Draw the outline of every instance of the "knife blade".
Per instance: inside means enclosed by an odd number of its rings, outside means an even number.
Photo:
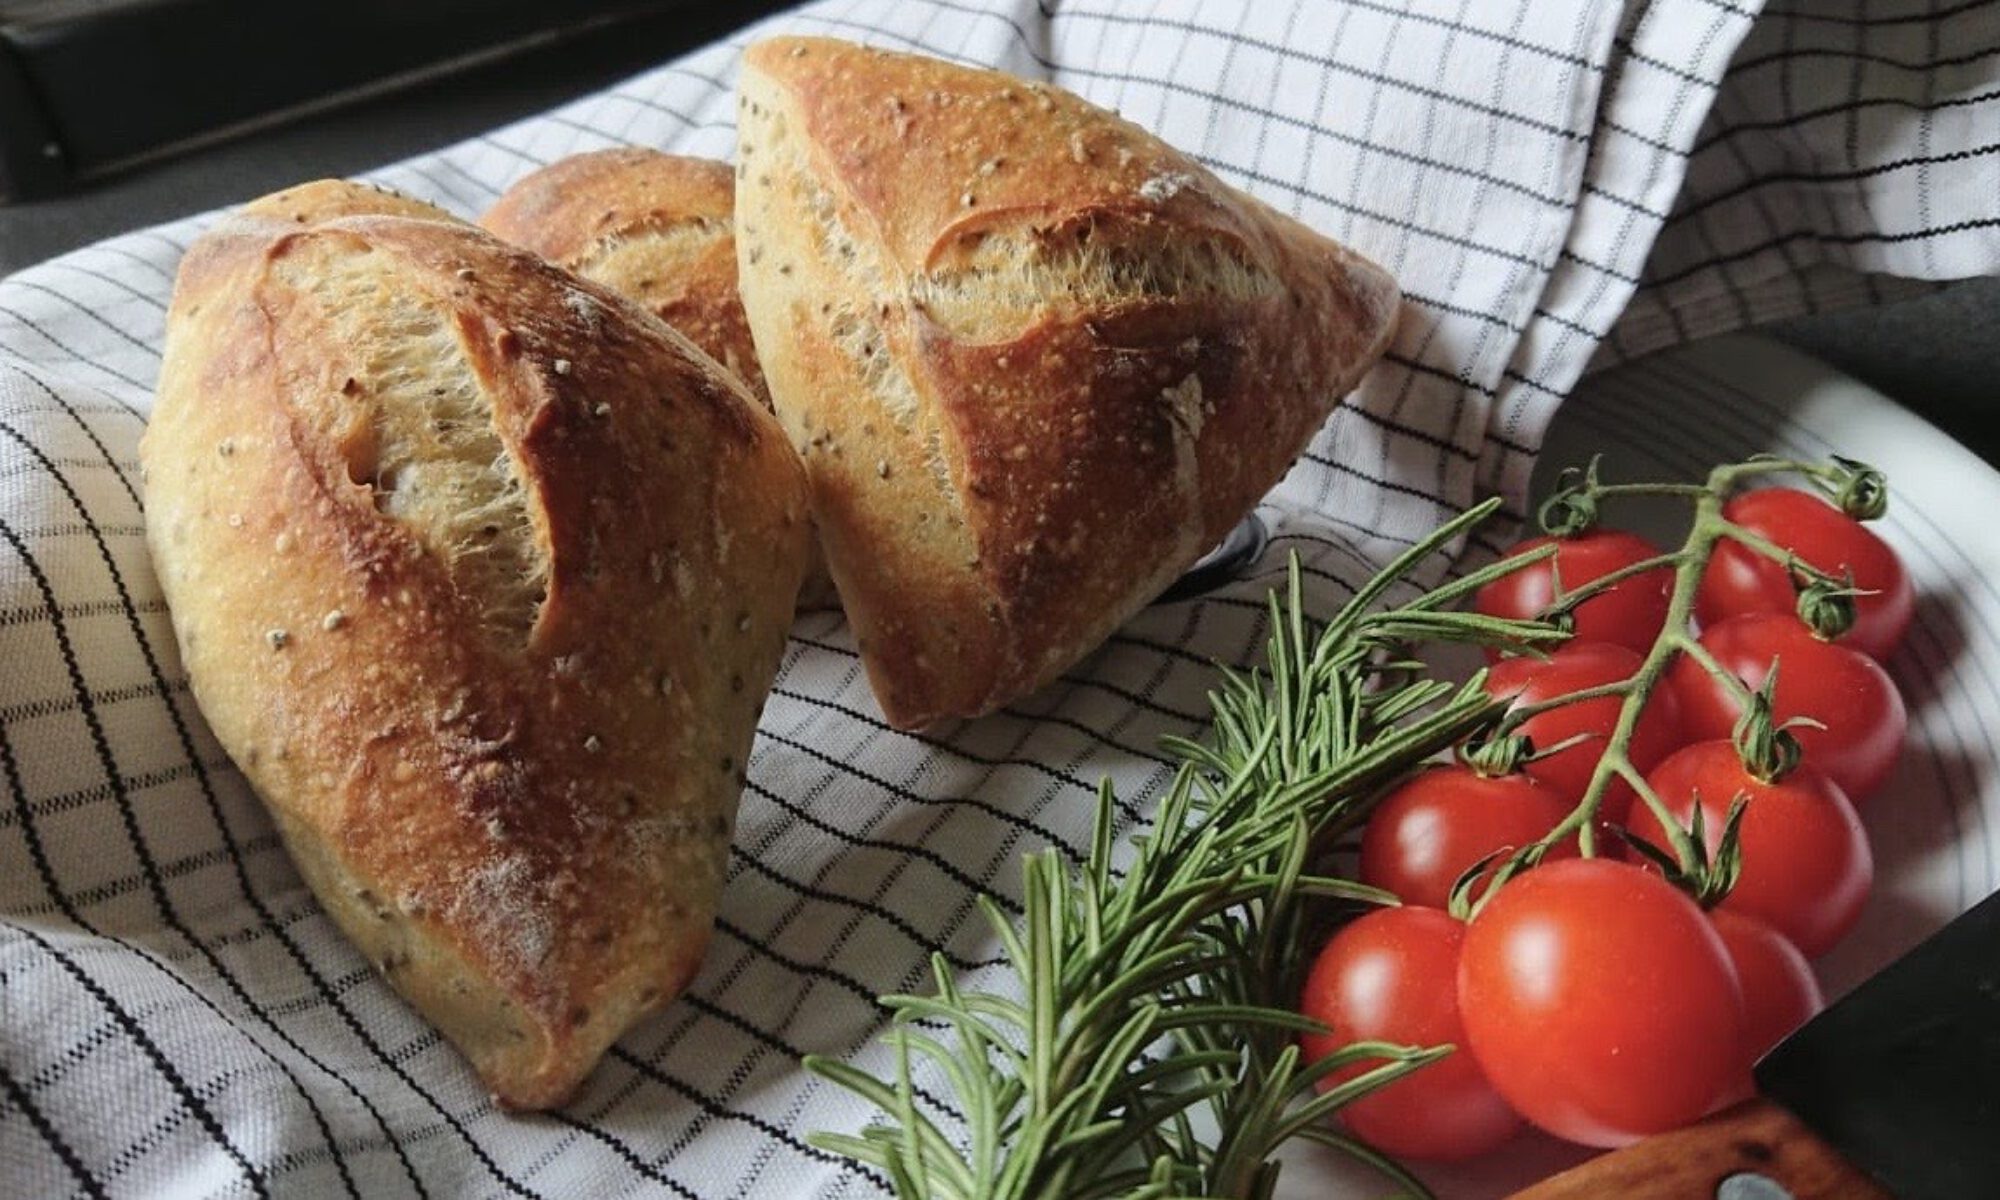
[[[2000,1196],[2000,892],[1970,909],[1797,1030],[1757,1063],[1753,1073],[1762,1097],[1690,1126],[1604,1155],[1515,1195],[1514,1200],[1560,1200],[1603,1196],[1714,1197],[1718,1200],[1795,1200],[1891,1194],[1904,1200],[1972,1200]]]

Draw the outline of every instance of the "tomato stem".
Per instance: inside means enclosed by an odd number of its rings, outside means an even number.
[[[1655,483],[1624,483],[1597,486],[1592,494],[1600,498],[1614,496],[1656,496],[1698,498],[1707,493],[1707,488],[1699,484]]]
[[[1685,653],[1709,674],[1721,682],[1739,704],[1748,705],[1751,701],[1754,693],[1740,678],[1714,658],[1713,654],[1695,638],[1682,633],[1676,648]]]
[[[1680,548],[1606,575],[1563,597],[1563,607],[1573,606],[1577,597],[1647,570],[1671,565],[1674,581],[1662,630],[1629,679],[1526,706],[1502,720],[1501,731],[1508,730],[1537,711],[1609,695],[1622,696],[1618,717],[1578,805],[1536,845],[1547,848],[1574,834],[1583,857],[1596,855],[1596,818],[1611,784],[1622,777],[1657,817],[1684,867],[1698,861],[1691,839],[1628,755],[1641,716],[1677,655],[1684,653],[1723,683],[1745,705],[1750,701],[1750,691],[1687,632],[1701,583],[1718,542],[1727,537],[1790,566],[1796,557],[1767,539],[1724,518],[1721,508],[1740,481],[1762,475],[1798,472],[1820,480],[1840,476],[1840,467],[1775,458],[1758,458],[1714,468],[1703,484],[1598,484],[1593,473],[1569,488],[1587,506],[1612,496],[1673,496],[1691,499],[1695,507],[1690,527]]]
[[[1701,859],[1701,853],[1695,845],[1693,837],[1672,814],[1665,800],[1628,758],[1621,754],[1616,768],[1633,789],[1640,801],[1646,805],[1666,833],[1672,850],[1683,872],[1691,872]]]
[[[1535,717],[1555,709],[1592,700],[1625,695],[1629,689],[1630,678],[1590,687],[1510,708],[1496,730],[1496,736],[1508,734]]]
[[[1820,569],[1798,557],[1793,551],[1779,545],[1760,533],[1724,518],[1721,522],[1721,531],[1723,536],[1784,567],[1789,577],[1839,590],[1847,581]]]
[[[1682,556],[1680,552],[1669,552],[1639,560],[1606,573],[1572,589],[1558,589],[1557,597],[1545,612],[1549,615],[1573,609],[1587,599],[1636,576],[1657,570],[1679,567]]]

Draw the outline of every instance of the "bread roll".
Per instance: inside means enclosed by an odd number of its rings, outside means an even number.
[[[461,223],[357,216],[304,226],[255,216],[228,221],[193,246],[176,281],[156,410],[142,444],[149,543],[196,696],[217,736],[269,807],[302,874],[333,918],[401,993],[463,1051],[501,1104],[534,1109],[561,1103],[616,1036],[685,987],[704,957],[756,718],[782,650],[809,538],[802,470],[770,415],[684,339],[627,301]]]
[[[653,312],[733,372],[756,394],[769,402],[738,293],[733,228],[733,183],[730,168],[721,162],[629,147],[588,152],[563,158],[517,181],[480,220],[481,225],[504,240],[528,249],[578,275],[617,290]]]
[[[1389,341],[1400,302],[1395,284],[1380,268],[1238,191],[1143,130],[1060,90],[997,73],[822,39],[774,38],[750,47],[740,80],[737,206],[740,288],[778,416],[806,458],[823,547],[885,715],[900,728],[988,712],[1045,683],[1089,651],[1218,540],[1277,480]]]
[[[649,309],[734,373],[768,406],[770,402],[738,292],[731,169],[721,162],[631,147],[587,152],[563,158],[519,180],[479,221],[500,238],[528,249],[577,274],[617,290]],[[800,597],[801,609],[837,608],[838,599],[815,546]]]
[[[321,179],[292,187],[254,200],[239,210],[238,215],[245,218],[266,218],[304,227],[343,217],[368,215],[391,216],[459,223],[458,218],[442,209],[383,186],[338,179]]]

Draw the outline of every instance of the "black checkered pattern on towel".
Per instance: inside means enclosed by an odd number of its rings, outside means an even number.
[[[1780,14],[1730,0],[1530,1],[824,0],[772,24],[989,64],[1062,84],[1159,132],[1233,181],[1384,263],[1405,285],[1410,309],[1390,356],[1264,505],[1275,551],[1219,595],[1148,610],[1054,685],[1000,714],[930,738],[882,725],[839,617],[802,618],[760,727],[716,941],[693,991],[622,1040],[570,1107],[542,1117],[500,1115],[449,1047],[393,997],[321,914],[191,700],[143,547],[135,448],[148,410],[173,268],[206,217],[119,237],[0,281],[0,1115],[0,1192],[24,1195],[668,1195],[709,1198],[874,1195],[885,1182],[808,1147],[805,1130],[858,1128],[864,1108],[799,1071],[802,1052],[836,1053],[883,1072],[876,993],[920,986],[933,950],[979,977],[998,952],[973,909],[981,891],[1013,908],[1022,850],[1080,846],[1097,780],[1114,777],[1133,820],[1165,777],[1158,737],[1200,731],[1212,661],[1249,662],[1261,640],[1261,596],[1297,549],[1322,610],[1384,557],[1484,491],[1519,497],[1548,417],[1610,335],[1618,354],[1865,293],[1864,271],[1931,280],[1994,270],[2000,149],[2000,23],[1991,4],[1803,3]],[[751,31],[596,96],[380,173],[381,179],[468,215],[523,173],[570,152],[624,141],[726,157],[737,54]]]

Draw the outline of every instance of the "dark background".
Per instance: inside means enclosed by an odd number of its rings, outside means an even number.
[[[492,61],[224,141],[102,175],[58,195],[0,205],[0,274],[104,237],[253,197],[314,177],[353,174],[450,143],[605,87],[714,39],[784,5],[770,0],[656,0],[650,5],[634,0],[629,6],[653,10],[533,45]],[[1809,317],[1772,326],[1766,331],[1838,366],[1924,414],[1994,463],[2000,458],[2000,279],[1962,282],[1915,301]],[[115,8],[139,4],[170,6],[178,0],[0,0],[0,26],[33,10]],[[0,96],[0,132],[14,117]],[[546,6],[551,15],[571,11],[559,1]],[[190,86],[217,85],[189,75]],[[306,0],[266,0],[276,7]]]
[[[641,13],[611,21],[602,14],[613,4],[579,4],[575,10],[598,10],[599,24],[572,35],[527,46],[503,57],[239,136],[85,179],[59,193],[0,204],[0,274],[107,236],[247,199],[313,178],[355,174],[474,135],[606,87],[733,31],[770,11],[790,6],[773,0],[656,0],[625,5]],[[173,105],[172,93],[189,92],[199,100],[221,87],[237,97],[238,80],[209,78],[185,68],[172,79],[118,98],[118,103]],[[0,28],[32,12],[56,9],[172,9],[178,0],[0,0]],[[0,132],[23,117],[0,97]],[[308,60],[318,49],[293,45],[269,50],[274,55],[296,53]],[[273,8],[317,4],[321,0],[257,0]],[[572,6],[553,0],[548,13],[561,14]],[[462,49],[477,52],[480,42],[470,34]],[[352,72],[357,78],[371,74],[364,64]],[[338,8],[352,0],[324,0]]]

